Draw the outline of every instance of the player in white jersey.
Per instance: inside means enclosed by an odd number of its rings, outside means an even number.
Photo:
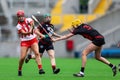
[[[22,76],[22,68],[25,58],[27,54],[28,49],[31,48],[34,53],[36,57],[35,58],[38,66],[39,72],[39,74],[44,74],[45,73],[43,69],[42,70],[42,65],[40,56],[38,46],[38,42],[36,38],[36,36],[34,32],[34,21],[30,18],[26,18],[24,15],[24,11],[22,10],[18,10],[17,13],[18,23],[16,27],[18,31],[18,32],[21,42],[20,44],[21,48],[20,52],[21,52],[19,61],[18,72],[18,76]],[[45,36],[39,33],[39,36],[43,37]]]

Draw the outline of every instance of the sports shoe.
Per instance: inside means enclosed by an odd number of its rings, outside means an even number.
[[[39,74],[45,74],[45,71],[42,69],[40,69],[39,72]]]
[[[120,73],[120,64],[118,64],[118,69]]]
[[[18,71],[18,76],[22,76],[22,71]]]
[[[78,77],[84,77],[84,74],[78,73],[77,74],[73,74],[73,76]]]
[[[115,66],[112,67],[113,75],[114,77],[117,73],[117,67]]]
[[[31,57],[31,56],[32,55],[28,54],[25,60],[25,63],[28,63]]]
[[[58,74],[60,71],[60,69],[58,68],[53,70],[53,74]]]

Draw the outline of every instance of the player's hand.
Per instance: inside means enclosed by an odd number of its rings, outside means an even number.
[[[49,35],[44,35],[44,39],[45,38],[49,37]]]
[[[51,38],[52,42],[55,42],[57,40],[55,38]]]
[[[47,37],[44,36],[46,35],[43,35],[39,37],[42,39]]]
[[[68,29],[68,30],[71,34],[73,31],[72,29]]]

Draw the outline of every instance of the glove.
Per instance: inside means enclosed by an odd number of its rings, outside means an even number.
[[[45,38],[50,37],[47,35],[45,35]]]

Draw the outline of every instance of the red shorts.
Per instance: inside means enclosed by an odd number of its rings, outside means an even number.
[[[34,39],[27,41],[21,41],[21,46],[30,47],[31,47],[32,44],[37,43],[38,43],[38,41],[35,37]]]

